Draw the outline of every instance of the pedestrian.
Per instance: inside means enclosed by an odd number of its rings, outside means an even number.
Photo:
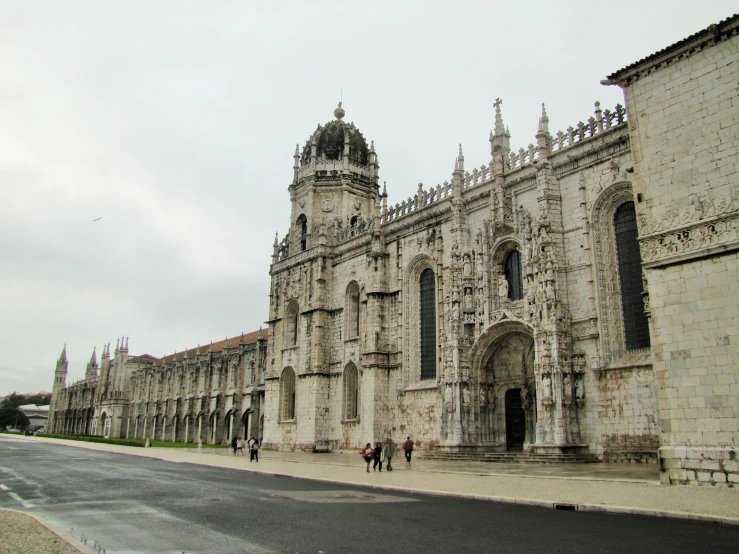
[[[371,445],[372,444],[368,442],[365,446],[360,453],[367,465],[366,467],[366,471],[369,472],[369,465],[373,458],[373,450]]]
[[[231,448],[232,446],[234,456],[236,455],[237,449],[238,438],[235,436],[234,436],[231,441]]]
[[[391,467],[392,458],[396,452],[397,448],[395,444],[389,437],[383,450],[384,457],[387,461],[387,471],[392,471],[392,465]]]
[[[242,456],[244,455],[243,448],[243,442],[241,438],[238,438],[237,442],[235,455],[239,453],[237,452],[241,452]]]
[[[411,462],[412,452],[413,452],[414,442],[409,435],[407,436],[407,440],[404,442],[403,447],[405,454],[406,462],[409,463]]]
[[[379,464],[379,471],[382,472],[383,456],[383,450],[381,442],[377,442],[373,454],[374,463],[373,466],[373,472],[377,467]]]
[[[251,446],[250,451],[250,461],[254,461],[258,462],[259,443],[255,439]]]

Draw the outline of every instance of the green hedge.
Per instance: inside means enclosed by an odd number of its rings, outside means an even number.
[[[110,438],[106,438],[98,436],[84,435],[70,435],[50,433],[37,433],[36,435],[40,437],[70,440],[76,440],[86,442],[113,444],[137,447],[144,447],[145,441],[142,439]]]

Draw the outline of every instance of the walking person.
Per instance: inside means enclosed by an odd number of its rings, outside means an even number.
[[[387,461],[387,471],[392,471],[392,465],[391,467],[392,458],[396,452],[397,448],[395,444],[389,437],[383,450],[384,456]]]
[[[244,455],[243,446],[243,442],[241,438],[238,438],[237,442],[236,447],[235,455],[241,452],[242,456]]]
[[[374,461],[373,468],[374,472],[379,464],[379,471],[382,471],[383,458],[383,454],[382,443],[378,442],[373,452],[373,457]]]
[[[406,462],[410,464],[414,445],[414,441],[408,436],[406,441],[404,442],[403,447],[405,454]]]
[[[238,438],[235,436],[234,436],[231,441],[231,448],[232,446],[234,456],[236,455],[237,449]]]
[[[369,472],[369,465],[373,458],[373,450],[371,445],[372,444],[368,442],[365,446],[360,453],[367,465],[366,467],[366,471]]]
[[[257,440],[254,440],[254,441],[251,446],[250,451],[250,461],[254,461],[258,462],[259,444]]]

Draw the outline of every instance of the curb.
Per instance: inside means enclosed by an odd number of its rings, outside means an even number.
[[[8,508],[2,508],[2,510],[24,514],[30,517],[43,526],[51,532],[56,535],[70,546],[83,554],[97,554],[96,552],[81,542],[64,529],[40,516],[30,512]]]

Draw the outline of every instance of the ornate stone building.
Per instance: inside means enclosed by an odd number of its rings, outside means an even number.
[[[151,355],[129,356],[128,338],[118,342],[111,358],[110,344],[104,347],[99,366],[94,350],[84,379],[66,386],[67,369],[66,345],[57,363],[50,412],[50,432],[88,434],[110,437],[143,438],[172,441],[217,444],[228,442],[234,436],[257,438],[261,436],[264,399],[264,367],[266,352],[266,332],[262,330],[157,359]]]
[[[289,187],[292,210],[290,231],[274,245],[267,361],[265,447],[318,450],[355,447],[370,441],[412,435],[422,449],[460,451],[528,450],[542,455],[597,454],[609,459],[655,458],[659,444],[654,383],[632,186],[633,164],[625,109],[602,110],[598,102],[590,119],[551,135],[544,107],[532,145],[513,151],[498,100],[490,140],[491,157],[479,166],[466,167],[461,145],[449,181],[428,188],[420,184],[415,196],[389,207],[385,188],[379,187],[378,154],[338,106],[334,120],[318,128],[294,157],[293,180]]]
[[[263,438],[265,448],[325,451],[410,435],[427,455],[478,456],[501,451],[526,452],[532,458],[660,461],[663,482],[739,483],[736,452],[739,439],[739,148],[739,16],[734,16],[617,72],[603,82],[623,87],[627,106],[603,110],[597,101],[592,116],[552,134],[544,107],[529,146],[513,149],[499,100],[494,103],[489,158],[468,166],[460,145],[449,180],[430,187],[419,184],[414,196],[390,206],[385,186],[380,187],[378,154],[338,105],[332,121],[316,129],[294,155],[289,230],[280,241],[276,236],[272,258],[268,330],[162,359],[128,356],[127,344],[119,344],[112,359],[106,346],[99,375],[94,353],[85,379],[65,389],[66,353],[58,360],[51,416],[54,430],[210,442],[226,441],[235,433]]]

